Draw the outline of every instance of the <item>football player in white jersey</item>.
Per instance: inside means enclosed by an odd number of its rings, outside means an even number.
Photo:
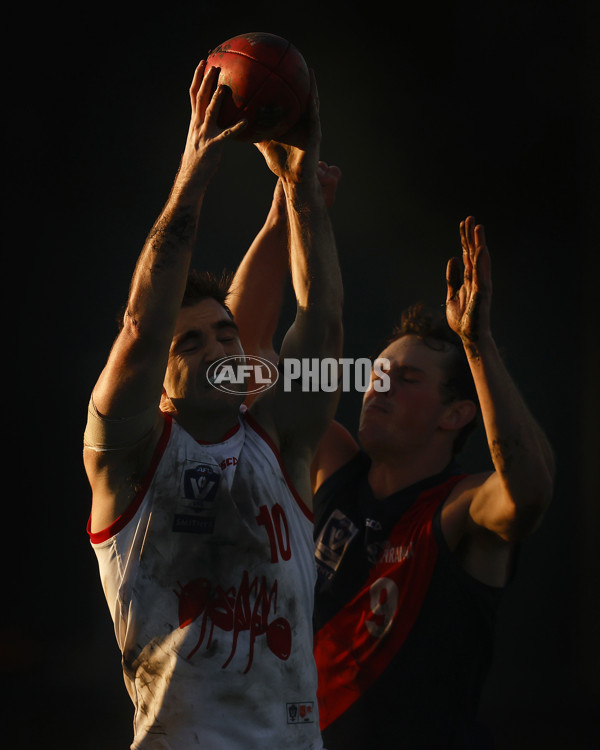
[[[184,153],[170,196],[147,238],[134,271],[122,327],[92,393],[84,445],[84,463],[93,493],[88,531],[99,560],[101,577],[123,658],[125,681],[135,707],[133,748],[202,748],[236,750],[264,747],[321,749],[311,637],[312,595],[315,573],[310,521],[312,504],[310,465],[317,446],[336,409],[338,392],[284,390],[283,378],[253,401],[246,417],[240,409],[245,393],[218,391],[206,378],[210,365],[226,356],[243,356],[238,329],[223,302],[210,296],[182,308],[204,196],[228,142],[244,129],[244,121],[223,129],[217,119],[227,90],[218,84],[218,70],[203,62],[197,67],[190,90],[192,112]],[[318,173],[321,135],[316,85],[311,72],[311,94],[307,113],[290,138],[294,144],[273,141],[257,144],[285,197],[293,283],[298,313],[282,343],[281,358],[340,357],[342,344],[342,286],[334,237]]]

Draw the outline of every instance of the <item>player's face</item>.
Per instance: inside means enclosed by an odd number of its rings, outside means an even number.
[[[182,308],[178,317],[170,350],[164,385],[167,396],[173,401],[184,399],[202,404],[207,401],[232,400],[240,400],[239,396],[222,393],[211,385],[206,376],[208,367],[215,361],[224,357],[243,354],[237,326],[222,306],[213,298],[207,298],[194,305]]]
[[[371,384],[363,399],[359,428],[359,442],[368,453],[374,450],[399,454],[415,453],[427,449],[433,436],[438,432],[440,421],[447,407],[442,401],[441,387],[445,379],[444,363],[447,356],[444,352],[432,350],[416,336],[408,335],[393,342],[378,356],[389,360],[389,390],[378,392],[374,387],[377,376],[372,374]]]

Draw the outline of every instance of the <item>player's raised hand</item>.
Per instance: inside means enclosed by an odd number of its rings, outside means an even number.
[[[260,150],[272,172],[286,181],[297,183],[316,178],[317,169],[319,164],[319,152],[321,140],[321,128],[319,114],[319,104],[318,93],[314,71],[310,69],[311,87],[307,109],[296,125],[276,140],[257,142],[256,146]]]
[[[464,344],[477,342],[482,335],[489,332],[491,296],[492,291],[490,255],[486,243],[483,225],[476,225],[473,217],[470,216],[460,223],[460,234],[462,249],[462,270],[460,260],[456,257],[449,260],[446,273],[447,285],[446,314],[449,325],[461,338]]]
[[[230,95],[229,88],[218,84],[219,69],[214,67],[206,71],[206,61],[202,60],[196,69],[190,88],[191,115],[187,138],[180,171],[184,172],[189,171],[194,172],[199,168],[212,174],[217,167],[221,157],[223,143],[237,135],[246,125],[246,121],[242,119],[232,126],[224,128],[217,123],[224,98]]]
[[[319,161],[317,169],[317,178],[322,190],[323,196],[327,207],[331,208],[335,201],[338,185],[342,177],[342,172],[340,168],[334,165],[329,165],[323,161]],[[286,200],[281,180],[278,180],[276,186],[274,194],[273,203],[283,214],[286,210]]]

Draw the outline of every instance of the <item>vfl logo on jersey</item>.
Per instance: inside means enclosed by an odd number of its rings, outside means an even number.
[[[172,531],[203,534],[212,532],[214,528],[215,510],[215,501],[221,476],[215,465],[189,462],[190,466],[184,469],[181,480],[180,501],[178,505],[178,512],[175,513]]]
[[[316,544],[316,557],[319,574],[323,576],[328,580],[332,579],[349,544],[359,531],[349,518],[337,508],[330,516],[318,537]]]
[[[286,703],[287,713],[287,724],[309,723],[313,723],[315,719],[314,720],[313,702],[306,702],[302,703]]]
[[[192,501],[192,507],[196,510],[203,510],[213,501],[217,493],[220,476],[213,466],[205,464],[195,464],[193,467],[186,470],[183,475],[183,497]]]

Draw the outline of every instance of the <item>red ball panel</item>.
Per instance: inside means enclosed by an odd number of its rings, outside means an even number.
[[[230,51],[239,53],[253,59],[261,61],[272,70],[277,69],[282,58],[291,46],[288,41],[276,35],[262,32],[254,32],[237,36],[219,45],[211,54],[217,54]]]
[[[310,88],[310,80],[307,66],[300,52],[283,38],[269,34],[255,33],[238,36],[222,44],[211,53],[207,60],[207,69],[213,66],[221,68],[219,82],[229,86],[232,95],[224,101],[219,120],[222,126],[230,126],[244,116],[248,121],[248,126],[239,137],[246,141],[259,141],[278,137],[291,128],[306,109]]]
[[[277,72],[280,77],[285,80],[297,96],[303,110],[307,104],[310,91],[310,75],[305,60],[298,50],[291,45],[286,54],[281,60],[278,67]]]

